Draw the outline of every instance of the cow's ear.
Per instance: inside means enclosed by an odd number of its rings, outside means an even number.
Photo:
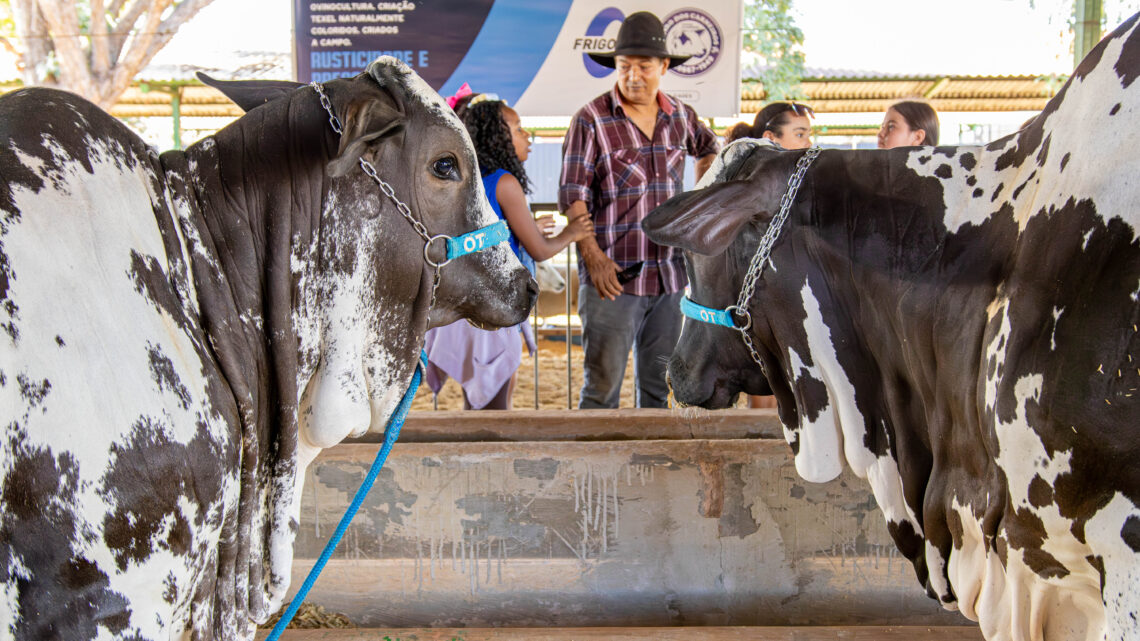
[[[760,164],[783,153],[767,139],[740,139],[729,144],[723,149],[698,183],[696,189],[671,198],[656,209],[642,222],[642,227],[654,242],[677,247],[703,255],[716,255],[722,253],[735,239],[745,224],[770,210],[772,195],[766,181],[754,181],[753,176]]]
[[[327,164],[327,173],[333,177],[342,176],[356,166],[370,143],[402,131],[405,121],[404,115],[387,93],[382,91],[380,96],[370,92],[369,97],[349,103],[342,111],[342,132],[337,156]]]
[[[203,84],[217,89],[244,111],[248,112],[254,108],[291,92],[305,85],[291,81],[258,80],[236,81],[224,81],[213,78],[200,71],[195,74]]]
[[[650,239],[659,244],[677,247],[703,255],[716,255],[724,252],[737,236],[744,225],[765,210],[762,201],[755,184],[749,181],[733,181],[713,184],[707,187],[681,194],[670,199],[651,212],[642,222],[643,229]]]

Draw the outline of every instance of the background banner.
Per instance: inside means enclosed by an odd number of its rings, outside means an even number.
[[[525,116],[570,116],[589,100],[613,87],[617,73],[592,62],[585,53],[613,50],[617,32],[625,15],[648,8],[642,3],[602,0],[452,0],[348,1],[294,0],[295,44],[295,71],[298,81],[307,82],[356,75],[379,55],[392,55],[403,60],[440,93],[451,96],[465,81],[477,92],[497,93]],[[656,0],[649,8],[663,20],[669,51],[694,56],[684,64],[668,71],[661,88],[693,106],[704,117],[734,116],[739,110],[742,0]]]

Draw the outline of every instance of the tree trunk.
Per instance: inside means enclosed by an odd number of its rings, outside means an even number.
[[[75,92],[109,111],[137,75],[170,40],[178,28],[213,0],[109,0],[90,0],[90,24],[85,27],[80,24],[78,0],[11,0],[15,22],[21,73],[25,86],[52,86]]]

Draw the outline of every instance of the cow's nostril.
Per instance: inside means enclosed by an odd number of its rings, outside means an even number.
[[[532,306],[537,299],[539,292],[539,288],[538,284],[534,278],[529,278],[527,285],[527,292],[529,301]]]

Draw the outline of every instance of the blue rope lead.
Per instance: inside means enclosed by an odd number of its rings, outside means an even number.
[[[293,618],[335,549],[372,486],[400,432],[420,383],[426,360],[426,353],[421,352],[421,357],[408,388],[391,418],[385,432],[384,442],[365,478],[330,539],[300,588],[270,634],[266,637],[265,641],[277,641]]]

